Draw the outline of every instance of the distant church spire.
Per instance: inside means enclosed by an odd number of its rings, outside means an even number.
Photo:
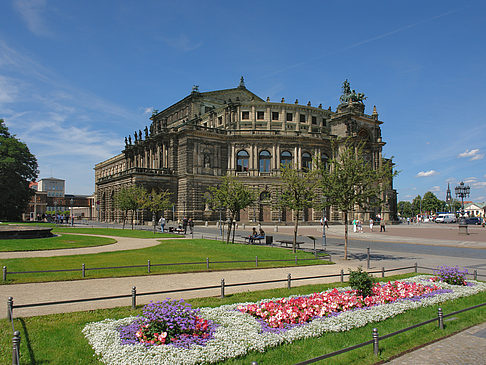
[[[448,187],[446,192],[446,196],[445,200],[447,204],[450,204],[452,201],[451,191],[450,189],[450,185],[448,182]]]

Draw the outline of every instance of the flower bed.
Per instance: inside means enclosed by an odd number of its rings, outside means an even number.
[[[230,358],[244,355],[251,351],[263,352],[266,348],[292,342],[298,339],[321,336],[324,332],[336,332],[364,326],[368,323],[381,321],[412,309],[434,305],[441,302],[475,294],[486,290],[486,283],[472,282],[473,286],[458,286],[440,282],[430,283],[430,276],[418,276],[402,282],[375,285],[373,291],[380,294],[373,299],[354,297],[350,288],[334,289],[308,296],[294,296],[287,298],[276,298],[255,303],[242,303],[211,308],[201,308],[196,315],[214,325],[208,341],[187,343],[183,346],[146,344],[141,341],[128,342],[123,336],[123,329],[137,323],[134,327],[140,329],[140,318],[130,317],[118,320],[107,319],[103,321],[87,324],[83,331],[100,360],[107,364],[189,364],[212,363]],[[268,321],[270,314],[256,317],[249,312],[265,313],[281,313],[277,321]],[[279,302],[281,310],[268,310],[276,307]]]

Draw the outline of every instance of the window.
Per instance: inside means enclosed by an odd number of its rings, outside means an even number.
[[[271,155],[268,151],[264,150],[259,153],[259,171],[262,172],[270,172]]]
[[[288,151],[282,151],[280,157],[280,162],[281,166],[290,165],[292,164],[292,154]]]
[[[263,191],[260,195],[259,200],[261,201],[270,200],[271,195],[270,194],[268,191]]]
[[[237,153],[237,166],[236,170],[239,172],[248,171],[249,161],[249,155],[247,151],[243,150],[242,150]]]
[[[305,114],[300,114],[300,121],[301,123],[305,123],[306,122],[306,118]]]
[[[218,125],[221,125],[223,122],[222,116],[219,116],[218,119]]]
[[[302,170],[307,171],[311,170],[312,160],[310,153],[306,152],[305,151],[302,155]]]
[[[312,124],[316,125],[317,123],[317,118],[314,116],[312,116]]]
[[[248,111],[243,111],[242,114],[242,120],[249,120],[250,112]]]
[[[329,158],[327,154],[323,153],[321,156],[321,163],[324,168],[328,168],[328,162]]]
[[[266,114],[262,111],[257,111],[257,120],[263,120],[264,118],[264,114]]]
[[[278,122],[279,118],[279,112],[272,112],[272,120],[277,120]]]
[[[323,127],[327,126],[327,122],[323,117],[322,122],[322,126],[325,126]]]
[[[287,113],[286,116],[286,121],[293,121],[293,114],[291,113]]]

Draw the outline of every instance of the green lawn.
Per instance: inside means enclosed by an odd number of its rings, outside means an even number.
[[[0,252],[13,251],[25,251],[48,250],[71,248],[88,247],[106,245],[116,243],[115,239],[107,237],[83,236],[68,234],[61,234],[63,235],[48,238],[28,239],[8,239],[0,240]]]
[[[15,327],[21,332],[21,364],[101,364],[93,355],[93,351],[85,339],[81,332],[86,323],[97,321],[107,318],[120,318],[141,313],[140,307],[135,312],[125,307],[119,308],[33,317],[19,318],[14,320]],[[437,316],[437,305],[410,311],[389,319],[345,332],[326,334],[318,338],[311,338],[297,341],[293,343],[272,348],[263,353],[251,353],[244,357],[225,361],[224,364],[236,364],[247,365],[254,361],[260,364],[293,364],[356,344],[367,341],[371,339],[372,328],[377,327],[381,336]],[[371,345],[332,358],[318,364],[374,364],[418,346],[486,321],[486,311],[480,308],[455,315],[457,319],[445,322],[445,330],[440,330],[435,322],[411,331],[380,341],[380,353],[378,358],[374,356]],[[201,298],[187,301],[194,306],[218,306],[224,304],[257,300],[266,298],[286,296],[294,294],[307,294],[347,284],[336,284],[310,285],[289,289],[278,289],[234,294],[223,298]],[[0,323],[0,362],[7,364],[11,362],[11,350],[12,330],[10,322],[4,319]],[[486,292],[440,304],[445,314],[474,305],[486,302]],[[386,278],[392,280],[411,276],[410,274]]]
[[[6,266],[9,272],[66,269],[81,269],[83,262],[87,269],[92,268],[120,266],[141,265],[145,267],[137,268],[113,269],[86,271],[86,278],[113,277],[147,275],[147,261],[151,260],[151,265],[157,264],[205,262],[201,265],[192,264],[165,266],[152,266],[151,270],[152,274],[206,271],[206,257],[211,261],[250,261],[242,263],[219,263],[210,264],[210,270],[256,268],[256,256],[258,256],[258,267],[276,267],[295,266],[295,255],[299,258],[314,258],[311,253],[299,251],[294,255],[291,250],[279,248],[238,244],[226,244],[219,241],[201,239],[185,240],[175,239],[162,241],[159,245],[141,249],[93,254],[35,258],[11,259],[0,260],[0,266]],[[81,279],[81,271],[77,272],[59,272],[28,274],[15,274],[7,276],[7,283],[39,282]],[[297,262],[301,265],[329,264],[327,260],[314,260]],[[293,260],[288,262],[263,262],[270,259],[275,260]]]

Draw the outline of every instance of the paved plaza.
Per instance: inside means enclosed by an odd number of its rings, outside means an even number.
[[[0,286],[0,303],[6,303],[8,297],[13,296],[15,304],[20,304],[130,294],[132,287],[136,287],[137,293],[216,285],[220,284],[222,277],[227,284],[287,278],[289,272],[293,278],[321,275],[339,274],[341,270],[355,269],[360,266],[366,268],[367,262],[366,248],[370,246],[370,269],[393,268],[414,265],[416,261],[420,266],[435,267],[440,264],[465,266],[472,270],[477,270],[480,275],[486,275],[486,228],[472,227],[468,236],[458,234],[457,227],[429,225],[397,226],[387,226],[387,232],[379,232],[379,228],[372,233],[366,226],[363,233],[354,233],[351,226],[349,234],[349,260],[343,260],[343,226],[332,226],[326,230],[326,249],[331,255],[334,265],[264,269],[237,270],[133,277],[111,278],[57,282],[5,285]],[[486,354],[485,323],[393,360],[391,364],[476,364],[485,363]],[[69,255],[124,250],[158,245],[158,240],[114,237],[118,242],[112,245],[74,249],[36,252],[10,252],[0,253],[0,259],[12,258]],[[130,305],[131,298],[30,308],[15,309],[15,316],[31,316]],[[316,248],[322,248],[322,230],[320,226],[305,226],[299,228],[299,239],[304,241],[303,248],[313,251],[314,243],[308,236],[316,236]],[[170,297],[187,299],[196,297],[219,296],[220,288],[176,293]],[[264,230],[275,239],[288,239],[294,227],[281,227],[263,226]],[[225,293],[266,289],[274,287],[286,287],[286,282],[227,288]],[[217,237],[219,232],[216,227],[196,227],[194,237]],[[339,281],[339,277],[296,281],[293,285]],[[143,304],[153,300],[163,300],[164,295],[137,297],[137,304]],[[238,228],[237,237],[249,234],[252,226]],[[463,250],[462,258],[452,250]],[[7,311],[0,311],[0,316],[5,317]]]

